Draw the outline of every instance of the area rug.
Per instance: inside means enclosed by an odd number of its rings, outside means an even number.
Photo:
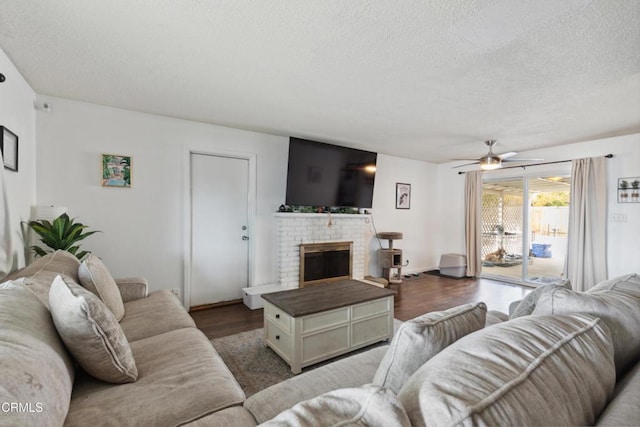
[[[220,355],[248,397],[260,391],[294,376],[289,365],[272,350],[264,345],[263,328],[253,330],[211,340],[214,347]],[[303,373],[328,363],[387,343],[381,342],[371,346],[304,368]],[[402,322],[394,318],[394,325],[396,330]]]

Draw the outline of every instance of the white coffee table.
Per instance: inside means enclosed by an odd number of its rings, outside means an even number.
[[[263,295],[264,303],[264,329],[265,343],[289,364],[294,375],[300,373],[302,368],[381,341],[391,339],[393,335],[394,299],[395,291],[378,287],[353,280],[346,280],[337,283],[323,284]]]

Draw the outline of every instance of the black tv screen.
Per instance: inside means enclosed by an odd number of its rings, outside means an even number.
[[[289,147],[288,173],[287,178],[286,205],[337,207],[371,208],[372,204],[377,153],[291,137]]]

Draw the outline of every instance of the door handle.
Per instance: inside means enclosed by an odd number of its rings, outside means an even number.
[[[249,236],[242,236],[242,240],[245,241],[249,240]]]

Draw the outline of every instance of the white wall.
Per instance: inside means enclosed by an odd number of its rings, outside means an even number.
[[[30,207],[35,203],[36,197],[36,112],[34,107],[35,93],[24,79],[4,52],[0,48],[0,72],[6,76],[6,81],[0,84],[0,125],[5,126],[18,136],[19,151],[18,162],[18,172],[4,169],[4,174],[10,209],[9,215],[12,226],[12,240],[14,252],[14,268],[24,267],[25,257],[21,221],[28,221],[30,213]]]
[[[41,96],[38,103],[49,102],[52,106],[52,112],[39,111],[37,118],[38,140],[37,152],[38,164],[37,197],[39,205],[56,205],[67,206],[72,217],[102,232],[85,240],[83,246],[102,258],[114,276],[142,275],[149,279],[151,289],[183,288],[183,175],[182,157],[185,146],[215,150],[254,153],[257,157],[257,217],[253,236],[255,285],[277,283],[276,232],[274,213],[285,198],[288,145],[288,138],[168,118],[63,99]],[[437,265],[433,231],[437,229],[435,212],[437,167],[433,164],[379,154],[373,206],[375,223],[379,231],[402,231],[406,237],[395,245],[404,249],[405,258],[410,260],[408,271],[419,271]],[[105,188],[100,185],[101,153],[132,155],[132,189]],[[395,182],[412,183],[411,210],[395,210]],[[369,274],[379,275],[377,264],[377,242],[374,238],[370,247]]]
[[[102,259],[115,277],[138,275],[148,277],[151,290],[183,287],[183,227],[186,221],[183,215],[183,159],[185,147],[255,154],[257,159],[257,218],[253,234],[255,285],[275,282],[275,252],[272,247],[275,236],[274,213],[285,197],[288,138],[174,119],[56,98],[40,97],[39,101],[52,103],[52,112],[39,111],[37,118],[38,140],[37,150],[38,168],[37,193],[38,204],[67,206],[71,216],[101,232],[83,241],[83,248],[90,250]],[[132,188],[109,188],[101,186],[101,153],[132,155]]]
[[[409,265],[403,270],[403,274],[424,271],[437,266],[437,235],[440,231],[436,210],[438,205],[438,188],[436,183],[438,178],[438,168],[436,164],[379,154],[378,156],[373,203],[373,218],[377,232],[403,232],[403,240],[394,242],[394,248],[402,248],[404,261],[409,260]],[[411,183],[411,201],[410,210],[395,209],[396,192],[396,183]],[[373,238],[370,243],[369,274],[376,276],[381,275],[377,260],[377,250],[380,246],[377,239]],[[387,247],[387,241],[382,241],[383,247]]]
[[[607,161],[608,187],[609,191],[608,206],[608,272],[609,278],[632,272],[640,273],[640,263],[637,258],[640,251],[640,210],[640,203],[631,203],[623,204],[617,203],[616,191],[618,177],[640,177],[640,134],[630,135],[571,144],[519,153],[520,156],[527,158],[543,158],[546,162],[588,157],[603,156],[610,153],[615,156]],[[439,201],[438,224],[439,248],[441,253],[450,252],[464,253],[464,175],[458,175],[458,169],[451,169],[452,164],[443,164],[438,167],[438,197]],[[611,222],[611,216],[615,213],[627,214],[627,222]]]

